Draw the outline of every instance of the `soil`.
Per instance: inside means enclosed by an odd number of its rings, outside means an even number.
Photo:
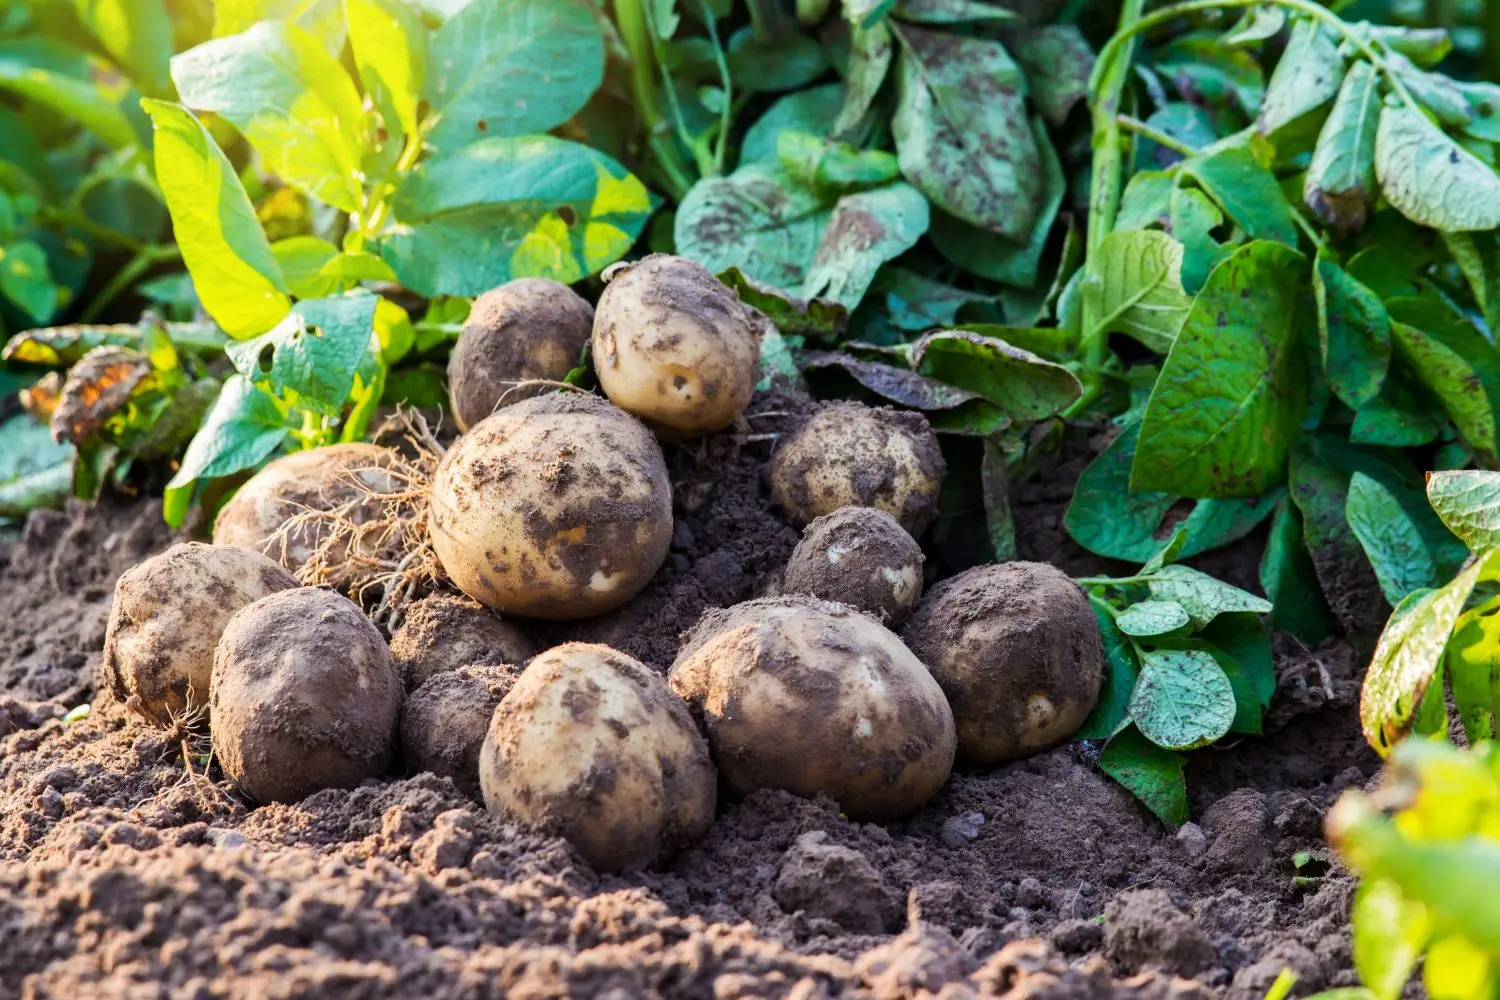
[[[1299,973],[1298,993],[1352,983],[1347,912],[1353,882],[1318,836],[1323,812],[1342,790],[1368,783],[1379,763],[1360,738],[1355,709],[1361,664],[1340,640],[1311,651],[1278,637],[1279,688],[1265,736],[1193,753],[1188,771],[1192,823],[1170,832],[1096,769],[1082,743],[988,771],[957,773],[934,801],[902,822],[864,825],[842,817],[833,802],[766,792],[724,801],[711,832],[660,872],[603,877],[561,841],[500,823],[443,777],[391,775],[296,802],[249,808],[192,740],[135,724],[96,679],[115,576],[171,541],[153,501],[33,514],[20,541],[0,550],[0,999],[56,997],[797,997],[962,997],[1137,998],[1258,997],[1283,966]],[[676,655],[677,637],[706,609],[760,594],[796,544],[799,533],[771,510],[764,470],[772,444],[799,404],[758,397],[743,427],[669,454],[677,519],[667,564],[639,599],[607,620],[553,631],[610,642],[662,672]],[[1088,456],[1063,456],[1012,494],[1022,558],[1051,561],[1072,574],[1113,569],[1069,543],[1060,524],[1071,482]],[[1254,585],[1255,539],[1207,558],[1225,578]],[[1315,860],[1294,870],[1297,851]]]

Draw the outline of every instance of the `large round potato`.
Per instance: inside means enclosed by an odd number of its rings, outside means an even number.
[[[570,642],[535,657],[495,712],[480,757],[480,782],[486,806],[492,811],[565,838],[599,871],[614,872],[661,862],[703,835],[713,821],[717,778],[707,748],[685,705],[660,677],[635,660],[606,646]]]
[[[230,620],[216,649],[211,686],[210,717],[213,751],[227,776],[256,801],[295,801],[326,787],[350,787],[384,773],[393,759],[403,689],[386,643],[356,604],[328,590],[301,588],[270,595],[241,610]]]
[[[726,428],[742,412],[753,392],[757,374],[758,342],[740,298],[699,264],[685,258],[656,254],[616,270],[600,298],[593,328],[593,361],[601,386],[615,404],[655,426],[688,436]]]
[[[532,380],[562,381],[577,364],[584,346],[590,339],[595,314],[587,302],[564,284],[541,278],[520,278],[478,296],[451,354],[447,370],[452,413],[460,430],[466,430],[500,407],[537,394],[538,388],[516,388],[519,383]]]
[[[673,688],[704,712],[713,756],[732,790],[742,794],[761,788],[779,788],[807,797],[827,793],[853,819],[887,821],[915,810],[936,794],[950,774],[955,752],[954,718],[941,690],[923,664],[887,629],[847,606],[798,596],[755,600],[707,615],[689,635],[669,675]]]
[[[805,595],[846,604],[880,619],[889,627],[900,628],[916,607],[922,591],[924,557],[918,544],[889,513],[871,508],[846,507],[812,521],[790,558],[783,575],[783,593]]]
[[[391,637],[390,648],[398,668],[408,689],[415,689],[437,674],[473,664],[522,664],[535,652],[535,645],[526,631],[515,622],[504,620],[490,609],[470,599],[435,593],[407,608],[401,626]]]
[[[176,545],[126,571],[117,581],[103,654],[102,671],[114,695],[135,712],[155,725],[166,727],[208,706],[214,651],[228,622],[237,611],[270,594],[299,587],[297,581],[267,557],[247,549],[190,542]]]
[[[774,500],[797,523],[805,525],[817,518],[848,506],[871,507],[889,512],[912,536],[919,536],[936,517],[938,493],[946,467],[936,438],[922,414],[845,402],[821,408],[780,446],[771,459],[771,486]]]
[[[986,766],[1033,754],[1063,742],[1080,727],[1094,707],[1102,681],[1104,660],[1100,628],[1086,596],[1064,573],[1045,563],[1016,562],[975,567],[934,587],[903,634],[909,646],[930,668],[952,704],[957,726],[961,761]]]
[[[572,620],[600,614],[623,605],[647,583],[665,559],[672,534],[671,488],[660,446],[640,422],[597,396],[570,390],[536,397],[502,409],[473,427],[442,459],[432,485],[429,525],[434,547],[448,578],[469,596],[504,613],[553,620]]]

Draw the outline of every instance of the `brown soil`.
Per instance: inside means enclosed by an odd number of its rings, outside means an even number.
[[[33,515],[20,542],[0,551],[0,997],[796,997],[1037,996],[1076,998],[1258,997],[1283,965],[1299,972],[1299,992],[1351,983],[1347,910],[1352,882],[1317,836],[1322,813],[1342,789],[1367,783],[1378,763],[1361,741],[1354,708],[1360,664],[1339,642],[1311,651],[1278,641],[1280,687],[1268,735],[1193,754],[1189,772],[1193,823],[1174,835],[1093,767],[1086,746],[1066,747],[985,773],[958,773],[931,804],[901,823],[857,824],[829,803],[769,791],[724,801],[710,834],[660,873],[601,877],[563,843],[498,823],[444,777],[389,777],[253,810],[174,737],[136,725],[95,683],[114,577],[170,540],[150,502]],[[607,621],[556,629],[612,643],[662,672],[672,663],[679,634],[706,608],[752,597],[783,564],[799,534],[770,512],[762,469],[789,403],[758,398],[742,430],[669,452],[678,520],[667,564],[639,599]],[[1105,568],[1064,538],[1060,514],[1081,461],[1063,462],[1014,492],[1021,554],[1077,572]],[[1212,557],[1225,577],[1252,582],[1257,551],[1250,544]],[[1304,849],[1332,864],[1326,873],[1298,881],[1291,857]],[[92,715],[66,724],[61,714],[93,697]]]

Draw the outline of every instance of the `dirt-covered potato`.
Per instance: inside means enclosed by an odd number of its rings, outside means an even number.
[[[458,667],[433,676],[408,696],[401,714],[401,740],[407,773],[429,772],[450,778],[460,790],[478,800],[480,795],[478,758],[496,708],[520,677],[521,668],[511,665],[473,665]]]
[[[485,805],[492,811],[567,839],[598,871],[615,872],[658,863],[700,838],[712,823],[716,799],[716,775],[707,747],[684,703],[661,678],[636,660],[606,646],[571,642],[544,652],[533,660],[494,713],[480,756],[479,774]]]
[[[385,515],[380,501],[369,499],[369,492],[390,493],[398,485],[389,472],[396,458],[388,448],[366,443],[347,443],[292,453],[272,461],[241,487],[220,512],[214,526],[213,539],[216,544],[237,546],[262,552],[295,574],[319,549],[329,528],[325,521],[309,520],[282,534],[283,526],[291,519],[310,510],[327,512],[338,510],[350,523],[359,524],[379,520]]]
[[[601,386],[615,404],[653,425],[679,434],[694,435],[718,431],[733,422],[750,400],[757,375],[758,343],[747,313],[738,296],[700,265],[685,258],[657,254],[615,270],[599,301],[593,328],[592,357]]]
[[[415,689],[438,674],[472,664],[521,664],[535,652],[534,642],[520,625],[500,618],[495,612],[470,599],[442,594],[434,594],[410,606],[390,642],[391,652],[408,690]]]
[[[986,766],[1036,753],[1063,742],[1081,726],[1095,705],[1102,680],[1104,656],[1099,626],[1085,594],[1063,573],[1050,565],[1028,561],[976,567],[934,586],[903,634],[908,646],[930,667],[953,707],[958,732],[960,761]]]
[[[889,627],[898,628],[906,622],[917,605],[922,590],[924,557],[919,546],[890,514],[873,508],[847,507],[816,519],[807,528],[784,569],[782,593],[800,594],[849,605],[884,621]]]
[[[805,797],[826,793],[853,819],[875,821],[893,819],[917,809],[935,795],[950,774],[955,752],[954,717],[937,683],[921,662],[887,629],[850,607],[796,595],[752,601],[707,614],[689,635],[670,673],[672,688],[703,711],[715,760],[733,791],[743,794],[761,788],[783,789]]]
[[[505,408],[477,424],[446,453],[434,476],[429,513],[430,534],[441,565],[454,584],[475,600],[508,614],[554,620],[572,620],[601,614],[624,604],[647,584],[666,557],[673,527],[670,485],[660,445],[640,422],[599,397],[575,390],[535,397]]]
[[[460,430],[465,430],[501,407],[536,394],[538,388],[516,388],[518,383],[533,380],[561,381],[576,365],[590,337],[595,313],[589,304],[566,285],[544,278],[523,278],[508,282],[477,297],[450,357],[447,372],[452,413]]]
[[[330,591],[305,587],[273,594],[244,608],[231,618],[216,649],[211,683],[210,718],[213,751],[227,776],[257,802],[295,801],[326,787],[350,787],[385,772],[394,755],[398,717],[403,693],[397,670],[383,638],[355,603]]]
[[[103,651],[102,672],[114,695],[135,712],[155,725],[166,727],[208,706],[214,651],[229,620],[239,610],[271,594],[298,587],[297,581],[269,558],[247,549],[191,542],[175,545],[132,568],[118,578]]]
[[[771,491],[776,502],[796,523],[803,524],[847,506],[873,507],[890,513],[912,536],[919,536],[936,517],[938,493],[946,467],[936,437],[922,414],[845,402],[822,407],[778,448],[771,461]]]

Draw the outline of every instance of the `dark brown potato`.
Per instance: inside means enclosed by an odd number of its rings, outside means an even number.
[[[472,664],[523,664],[535,651],[535,646],[525,629],[471,599],[443,594],[434,594],[410,606],[390,642],[391,651],[408,691],[417,688],[438,674]]]
[[[403,688],[386,643],[356,604],[328,590],[301,588],[271,595],[241,610],[229,621],[216,651],[212,678],[210,718],[213,750],[226,775],[256,801],[295,801],[326,787],[350,787],[385,772],[393,757]]]
[[[1034,754],[1063,742],[1083,724],[1095,704],[1102,680],[1104,659],[1100,628],[1086,596],[1063,572],[1045,563],[1016,562],[975,567],[934,587],[903,634],[909,647],[930,667],[953,707],[958,731],[960,761],[985,766]]]
[[[495,710],[520,677],[521,669],[511,665],[468,665],[434,675],[408,696],[402,712],[401,733],[404,760],[408,774],[427,772],[449,777],[462,792],[480,801],[479,768],[480,753]]]
[[[921,598],[924,555],[915,540],[886,512],[866,507],[846,507],[812,521],[790,558],[783,576],[783,592],[843,603],[874,616],[893,629],[905,623]]]
[[[741,795],[760,788],[780,788],[801,796],[830,795],[851,818],[875,821],[893,819],[917,809],[935,795],[949,776],[954,758],[955,736],[952,712],[934,678],[896,636],[870,618],[847,606],[791,596],[756,600],[709,613],[689,635],[670,673],[671,686],[703,712],[714,758],[730,787]]]
[[[595,314],[590,304],[565,285],[543,278],[521,278],[484,293],[477,298],[450,357],[448,367],[449,397],[454,418],[460,430],[466,430],[503,405],[512,404],[542,391],[540,387],[516,389],[517,383],[533,380],[561,381],[577,365],[583,348],[590,338]]]
[[[936,518],[938,493],[946,467],[936,437],[922,414],[843,401],[823,408],[784,441],[773,456],[771,466],[771,490],[776,503],[797,523],[803,525],[846,506],[871,507],[889,512],[915,538]]]
[[[165,728],[208,705],[214,653],[225,627],[236,612],[270,594],[299,587],[297,581],[269,558],[246,549],[193,542],[175,545],[135,566],[118,579],[103,652],[102,671],[115,696],[147,721]]]

